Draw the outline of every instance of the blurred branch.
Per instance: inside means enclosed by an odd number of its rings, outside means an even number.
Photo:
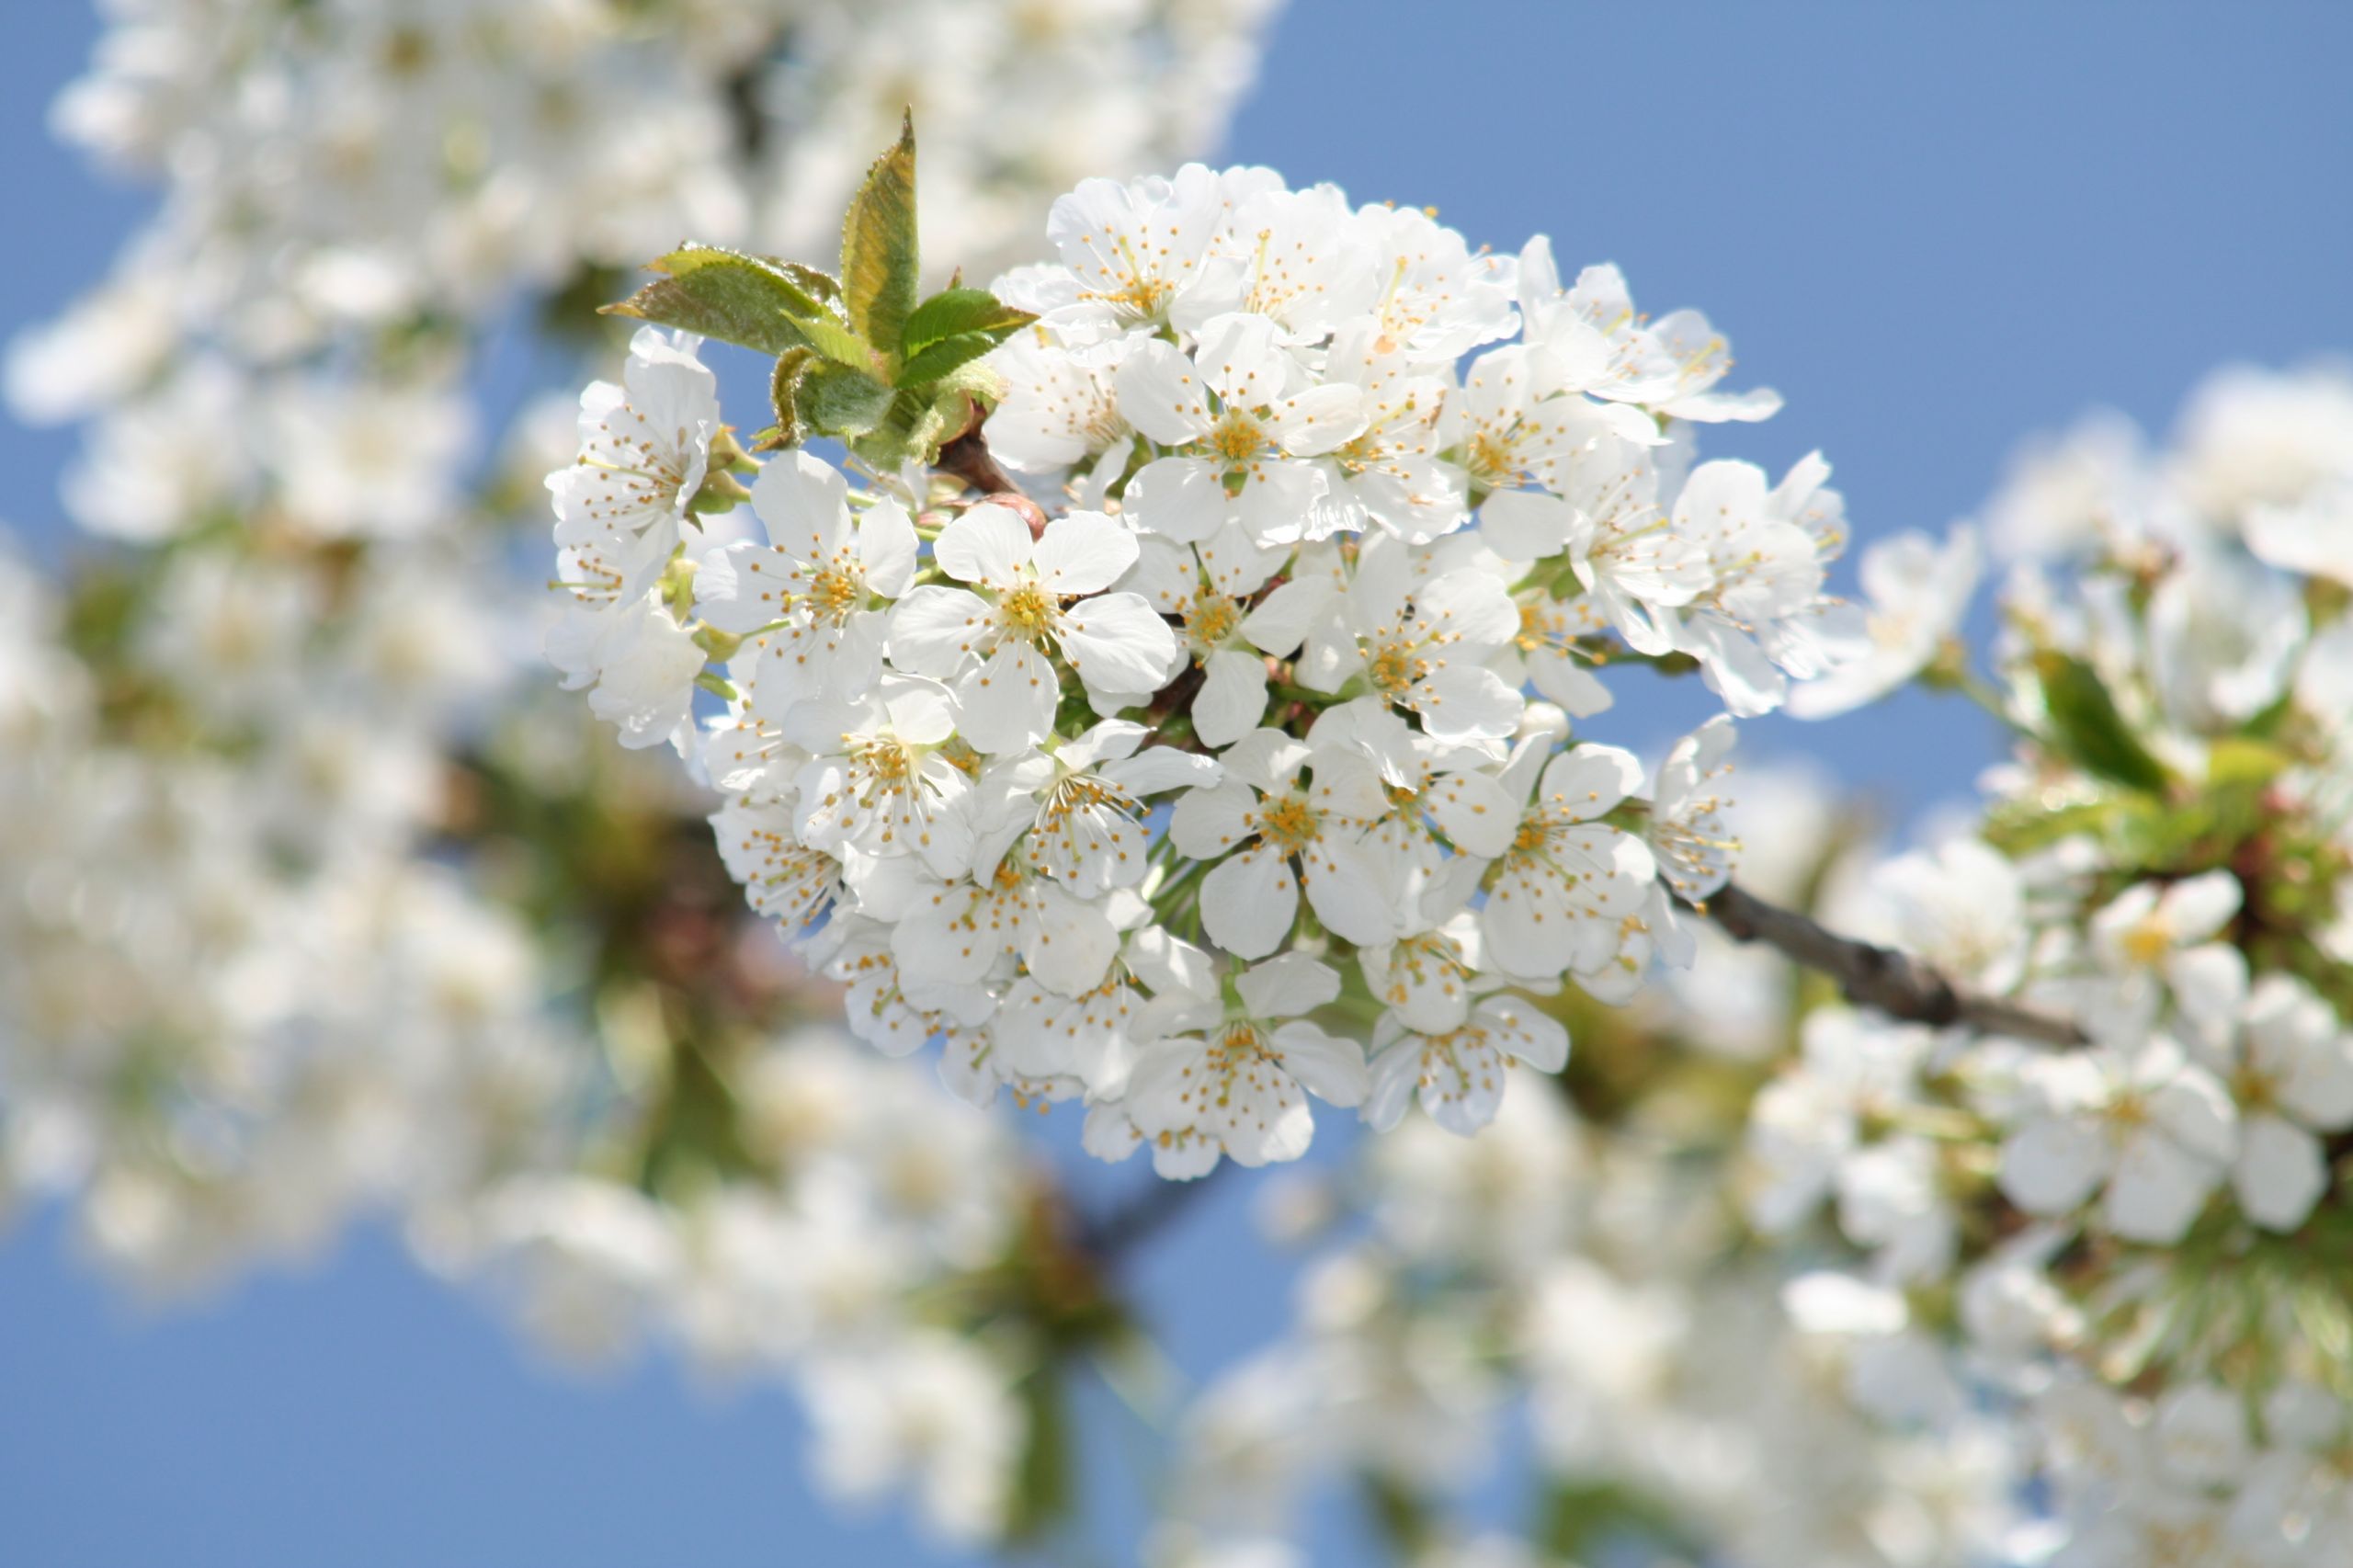
[[[1901,1020],[1938,1027],[1962,1025],[1982,1032],[2069,1048],[2087,1044],[2087,1038],[2075,1023],[2003,998],[1982,994],[1961,986],[1916,957],[1835,934],[1804,915],[1778,907],[1729,883],[1706,901],[1693,905],[1738,942],[1762,944],[1836,982],[1847,1000]]]
[[[1230,1166],[1222,1162],[1207,1175],[1192,1180],[1173,1180],[1155,1177],[1135,1196],[1082,1224],[1081,1249],[1107,1267],[1113,1267],[1182,1215]]]

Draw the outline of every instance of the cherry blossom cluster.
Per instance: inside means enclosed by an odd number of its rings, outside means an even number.
[[[1865,616],[1824,589],[1847,528],[1818,456],[1777,482],[1742,460],[1690,461],[1692,424],[1771,414],[1774,394],[1724,392],[1727,346],[1694,312],[1645,322],[1613,268],[1591,267],[1564,289],[1540,238],[1514,260],[1479,254],[1426,213],[1287,188],[1268,170],[1188,165],[1171,178],[1086,182],[1051,210],[1059,262],[1008,273],[996,292],[1037,318],[984,361],[1001,393],[983,427],[992,456],[1033,475],[1033,489],[977,495],[917,466],[853,475],[804,447],[756,464],[721,420],[714,377],[688,336],[642,328],[622,377],[583,395],[579,458],[550,477],[566,610],[549,652],[629,745],[672,742],[729,801],[713,820],[730,866],[813,966],[849,985],[851,1028],[894,1054],[944,1039],[946,1075],[967,1094],[1088,1102],[1088,1146],[1109,1158],[1148,1142],[1164,1176],[1296,1158],[1311,1141],[1310,1096],[1392,1127],[1413,1101],[1462,1133],[1492,1119],[1511,1062],[1557,1071],[1569,1040],[1534,998],[1568,981],[1615,1002],[1689,948],[1678,910],[1723,884],[1734,847],[1720,820],[1732,722],[1713,720],[1647,772],[1629,751],[1571,733],[1612,701],[1602,670],[1620,657],[1696,667],[1735,715],[1769,711],[1791,684],[1870,657]],[[698,724],[699,690],[720,693],[726,713]],[[760,537],[729,540],[743,496]]]
[[[1819,1011],[1807,1019],[1800,1052],[1754,1100],[1747,1211],[1763,1233],[1786,1236],[1823,1216],[1859,1257],[1837,1331],[1878,1358],[1957,1342],[1975,1383],[2006,1401],[2052,1489],[2063,1564],[2165,1561],[2294,1564],[2336,1562],[2353,1548],[2342,1455],[2353,1421],[2346,1349],[2347,1135],[2353,1127],[2353,994],[2347,985],[2352,696],[2353,378],[2324,369],[2296,373],[2223,372],[2193,398],[2176,441],[2155,452],[2111,416],[2032,450],[1987,513],[1993,540],[2016,555],[1986,702],[2017,733],[2016,759],[1994,772],[1978,827],[1881,862],[1852,888],[1844,921],[1930,960],[1961,983],[2072,1019],[2086,1038],[2073,1049]]]

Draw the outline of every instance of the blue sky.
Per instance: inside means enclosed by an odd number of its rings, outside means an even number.
[[[1540,0],[1294,0],[1226,153],[1373,198],[1438,206],[1445,220],[1499,249],[1548,231],[1564,264],[1617,260],[1646,310],[1699,304],[1734,339],[1740,384],[1773,383],[1789,400],[1780,418],[1710,448],[1779,465],[1818,446],[1833,459],[1861,536],[1948,523],[1981,501],[2018,437],[2101,402],[2159,426],[2203,369],[2229,358],[2280,363],[2353,348],[2352,8],[2332,4],[1673,4],[1609,7]],[[540,1369],[482,1309],[421,1280],[383,1235],[359,1234],[312,1272],[261,1279],[199,1310],[148,1315],[114,1298],[76,1267],[56,1223],[35,1218],[0,1247],[0,1561],[35,1565],[502,1562],[761,1564],[937,1561],[892,1521],[847,1522],[810,1498],[787,1402],[770,1391],[713,1403],[665,1364],[589,1384]],[[44,137],[42,107],[85,55],[95,26],[77,6],[21,6],[0,64],[0,187],[23,222],[8,246],[0,334],[52,310],[97,268],[142,208],[137,194],[98,185]],[[1202,1368],[1272,1330],[1283,1287],[1244,1237],[1247,1183],[1228,1185],[1142,1267],[1181,1361]],[[1806,745],[1897,817],[1965,790],[1993,739],[1965,709],[1914,698],[1830,726],[1752,725],[1757,751]],[[64,437],[0,426],[0,519],[53,544]],[[1654,745],[1701,709],[1677,692],[1621,709],[1620,737]],[[1091,1172],[1107,1196],[1139,1173]]]

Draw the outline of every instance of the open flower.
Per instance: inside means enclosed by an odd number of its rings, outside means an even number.
[[[1362,550],[1346,586],[1308,635],[1309,653],[1299,662],[1300,680],[1315,690],[1340,691],[1356,679],[1379,701],[1416,714],[1424,732],[1438,741],[1493,740],[1509,736],[1520,721],[1525,700],[1487,667],[1487,662],[1511,644],[1520,627],[1519,612],[1500,577],[1475,565],[1419,577],[1416,552],[1398,540],[1376,535]]]
[[[768,463],[753,487],[751,505],[772,543],[738,542],[704,556],[694,581],[698,614],[710,625],[738,637],[759,632],[758,680],[767,716],[779,720],[798,701],[823,698],[844,702],[870,688],[881,673],[889,603],[907,591],[915,569],[917,543],[912,522],[896,499],[881,494],[854,523],[842,472],[801,450]]]
[[[1449,1131],[1468,1137],[1493,1120],[1503,1096],[1508,1058],[1546,1073],[1556,1073],[1566,1063],[1570,1043],[1566,1029],[1523,997],[1504,994],[1480,999],[1465,1024],[1441,1034],[1410,1030],[1392,1013],[1376,1032],[1370,1089],[1362,1110],[1365,1121],[1381,1131],[1393,1129],[1415,1096],[1432,1119]]]
[[[1304,954],[1287,954],[1222,979],[1196,949],[1198,960],[1175,971],[1133,1027],[1144,1044],[1130,1076],[1127,1108],[1135,1126],[1149,1141],[1164,1131],[1191,1131],[1190,1158],[1179,1175],[1203,1175],[1222,1153],[1246,1166],[1297,1159],[1312,1142],[1313,1128],[1308,1093],[1338,1106],[1356,1106],[1364,1096],[1367,1080],[1361,1048],[1333,1037],[1301,1016],[1335,1001],[1341,987],[1337,972]]]
[[[936,562],[947,575],[982,590],[929,585],[914,588],[900,600],[890,625],[890,657],[902,670],[955,683],[958,731],[978,749],[994,754],[1021,750],[1051,735],[1063,686],[1048,655],[1057,652],[1084,682],[1101,690],[1133,693],[1156,689],[1176,656],[1174,633],[1137,594],[1104,592],[1136,561],[1137,540],[1127,528],[1102,514],[1079,512],[1056,519],[1033,541],[1029,526],[1009,507],[983,503],[945,527],[933,548]]]
[[[2238,1154],[2235,1119],[2231,1096],[2211,1074],[2191,1063],[2175,1042],[2159,1036],[2131,1051],[2104,1048],[2030,1060],[2024,1072],[2029,1108],[2003,1145],[1999,1177],[2004,1193],[2030,1214],[2057,1215],[2075,1210],[2105,1187],[2102,1216],[2109,1230],[2126,1239],[2154,1244],[2177,1243]]]
[[[2256,983],[2243,1010],[2240,1051],[2229,1081],[2241,1115],[2240,1148],[2231,1176],[2241,1208],[2257,1223],[2274,1231],[2292,1231],[2302,1224],[2328,1186],[2328,1160],[2320,1137],[2353,1126],[2353,1042],[2326,1002],[2299,980],[2275,973]]]
[[[1199,905],[1207,932],[1220,946],[1245,959],[1266,957],[1281,945],[1296,921],[1302,876],[1310,906],[1327,929],[1358,945],[1385,940],[1394,930],[1394,916],[1376,869],[1358,843],[1364,831],[1388,806],[1373,763],[1358,752],[1334,747],[1315,749],[1278,731],[1261,728],[1222,753],[1224,779],[1213,787],[1194,789],[1180,799],[1171,819],[1169,835],[1180,852],[1215,864],[1202,880]]]
[[[1656,872],[1654,858],[1641,839],[1599,821],[1642,785],[1642,769],[1631,755],[1613,746],[1579,745],[1545,762],[1532,799],[1522,811],[1508,848],[1495,861],[1480,921],[1491,958],[1504,972],[1531,979],[1553,979],[1571,970],[1597,971],[1618,955],[1625,920],[1640,914]],[[1541,741],[1523,743],[1505,782],[1520,790],[1546,749]]]
[[[1138,527],[1185,542],[1206,540],[1232,521],[1262,544],[1301,540],[1327,482],[1322,469],[1307,460],[1326,454],[1358,436],[1365,427],[1360,389],[1350,383],[1316,384],[1275,342],[1275,324],[1261,315],[1222,316],[1204,328],[1194,357],[1164,341],[1141,343],[1122,362],[1117,375],[1121,413],[1137,430],[1171,451],[1139,472],[1128,485],[1123,507]]]
[[[1142,824],[1144,798],[1179,789],[1215,784],[1221,769],[1214,759],[1172,747],[1142,745],[1152,733],[1143,724],[1107,719],[1048,753],[1031,753],[993,766],[980,781],[979,812],[983,821],[1026,820],[1025,852],[1037,867],[1083,898],[1097,898],[1115,887],[1131,887],[1146,874],[1148,836]]]

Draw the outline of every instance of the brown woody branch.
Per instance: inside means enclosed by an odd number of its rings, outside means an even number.
[[[1729,883],[1703,903],[1693,904],[1738,942],[1762,944],[1836,982],[1847,1000],[1901,1020],[1939,1027],[1961,1025],[1984,1032],[2063,1047],[2085,1046],[2088,1040],[2076,1024],[2003,998],[1982,994],[1957,984],[1929,964],[1913,956],[1837,935],[1806,916],[1759,899]]]
[[[941,447],[935,464],[941,471],[951,474],[984,495],[1019,493],[1018,483],[996,462],[988,448],[980,421],[976,421],[961,435]]]

